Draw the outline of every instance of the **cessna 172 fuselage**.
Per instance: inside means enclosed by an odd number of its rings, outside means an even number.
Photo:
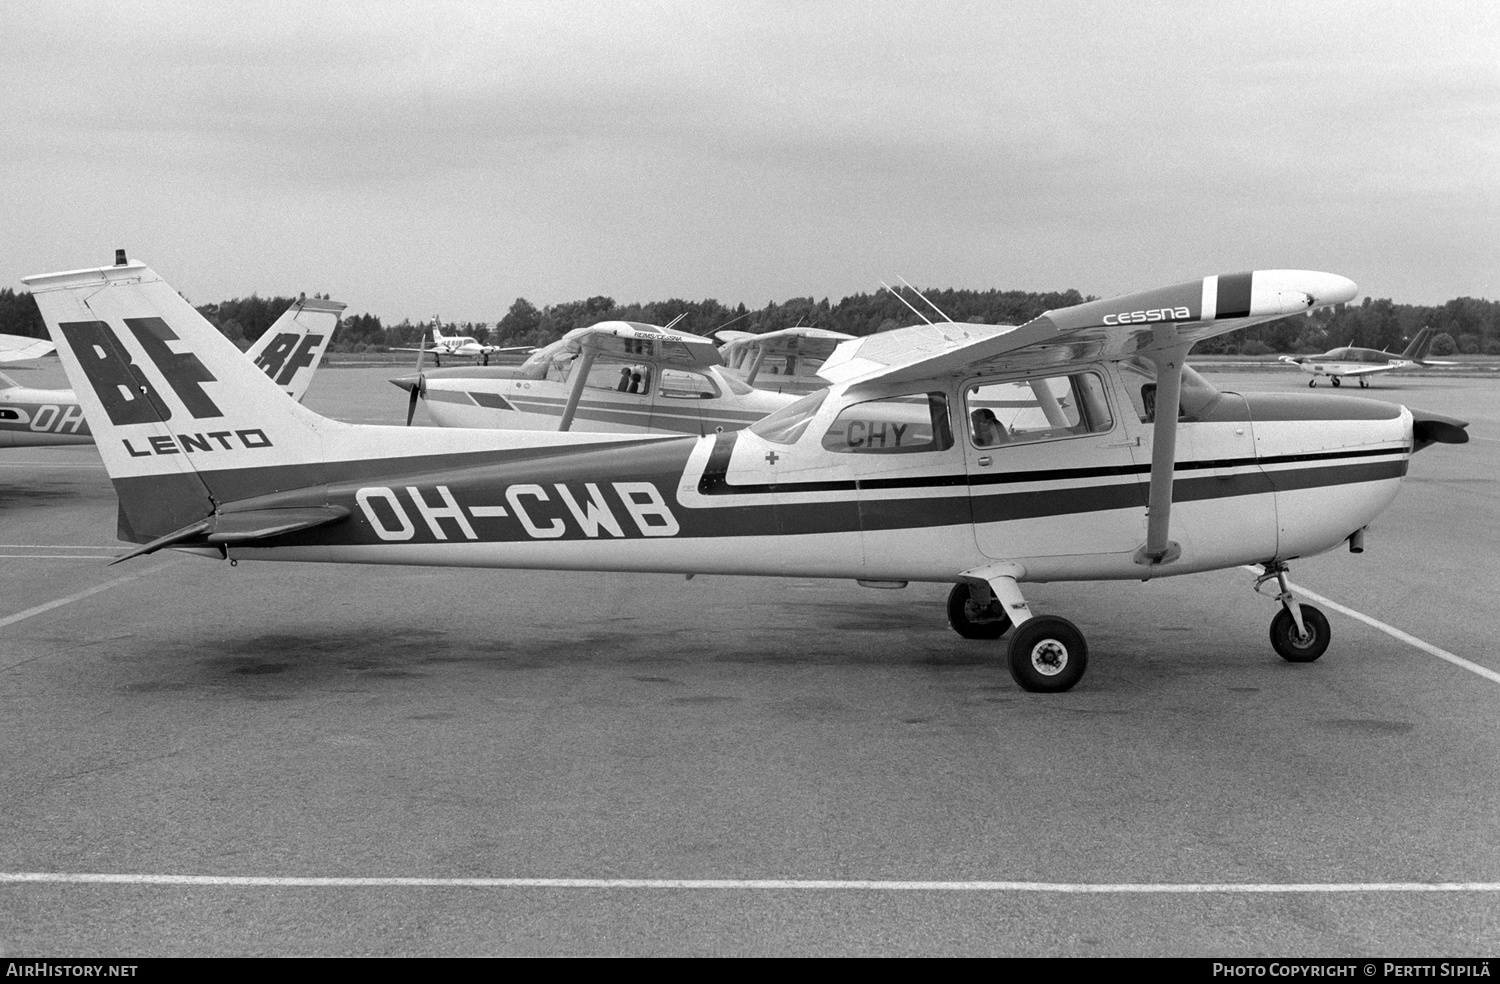
[[[1269,271],[1210,278],[1058,310],[1015,328],[939,324],[898,330],[845,343],[822,368],[830,388],[801,398],[743,431],[687,437],[357,426],[324,419],[287,399],[151,271],[138,263],[27,278],[96,433],[120,502],[119,535],[141,545],[121,559],[169,547],[230,559],[838,577],[889,587],[915,580],[951,583],[948,618],[961,636],[993,639],[1010,630],[1009,669],[1026,690],[1055,691],[1073,687],[1086,667],[1087,642],[1066,618],[1031,613],[1019,586],[1035,581],[1151,578],[1255,563],[1281,585],[1272,643],[1289,661],[1315,660],[1328,645],[1328,620],[1287,590],[1285,561],[1351,543],[1394,497],[1413,451],[1433,441],[1462,442],[1463,423],[1375,401],[1218,392],[1182,368],[1182,357],[1198,338],[1354,296],[1345,278],[1300,271]],[[1105,322],[1111,314],[1188,307],[1191,320],[1125,327]],[[237,435],[226,447],[204,439],[209,430]]]

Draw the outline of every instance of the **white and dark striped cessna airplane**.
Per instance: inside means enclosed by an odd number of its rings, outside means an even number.
[[[1329,644],[1328,620],[1288,590],[1286,562],[1343,545],[1361,550],[1364,528],[1393,500],[1413,453],[1434,442],[1463,443],[1466,423],[1381,402],[1351,398],[1219,392],[1182,365],[1189,348],[1202,338],[1354,297],[1355,284],[1337,275],[1271,270],[1211,277],[1049,312],[1019,327],[926,324],[845,342],[820,370],[829,384],[743,430],[693,436],[359,426],[322,418],[290,400],[147,266],[128,263],[28,278],[118,493],[120,538],[139,545],[119,560],[170,547],[222,559],[850,578],[881,588],[919,581],[950,583],[949,622],[964,638],[995,639],[1009,631],[1008,663],[1019,686],[1032,691],[1067,691],[1084,675],[1086,639],[1067,619],[1030,612],[1022,585],[1057,580],[1146,579],[1257,563],[1281,588],[1271,641],[1288,661],[1316,660]]]

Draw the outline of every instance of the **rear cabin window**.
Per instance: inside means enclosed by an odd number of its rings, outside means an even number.
[[[953,445],[946,394],[935,392],[863,402],[846,407],[840,412],[822,438],[822,447],[832,452],[862,454],[900,454],[945,450]]]
[[[681,370],[663,368],[660,373],[658,393],[661,397],[679,399],[713,399],[719,395],[719,391],[713,380],[703,374]]]
[[[1102,378],[1092,371],[1071,374],[971,385],[966,392],[966,407],[971,441],[978,448],[990,448],[1012,443],[1036,442],[1110,431],[1114,425]]]

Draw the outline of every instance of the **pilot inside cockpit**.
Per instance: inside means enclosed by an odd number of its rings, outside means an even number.
[[[990,408],[981,408],[971,412],[971,425],[974,444],[978,447],[991,447],[1009,441],[1009,434],[1005,427],[996,417]]]

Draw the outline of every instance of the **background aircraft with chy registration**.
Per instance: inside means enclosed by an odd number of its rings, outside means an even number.
[[[295,401],[302,400],[325,353],[345,305],[339,302],[301,296],[244,354]],[[47,446],[94,443],[94,438],[74,390],[27,387],[0,373],[0,447]],[[39,358],[55,349],[51,341],[0,335],[0,362]]]
[[[1413,453],[1435,442],[1463,443],[1466,423],[1380,401],[1312,395],[1221,393],[1182,366],[1193,343],[1243,326],[1350,300],[1356,285],[1332,274],[1272,270],[1207,278],[1054,310],[1016,328],[938,323],[845,341],[819,371],[829,384],[743,429],[698,437],[353,425],[322,418],[289,399],[149,268],[134,263],[27,278],[93,429],[119,500],[119,536],[138,545],[119,561],[169,547],[221,559],[850,578],[873,587],[900,587],[913,580],[949,583],[948,620],[966,638],[995,639],[1008,632],[1007,660],[1018,685],[1033,691],[1067,691],[1083,676],[1089,654],[1083,634],[1064,617],[1030,612],[1022,585],[1059,580],[1146,579],[1254,564],[1279,585],[1271,642],[1288,661],[1316,660],[1330,642],[1327,618],[1289,592],[1286,562],[1341,546],[1362,550],[1365,527],[1393,500]],[[1003,430],[974,427],[988,413]]]
[[[1406,349],[1398,355],[1383,351],[1352,346],[1340,347],[1321,354],[1298,357],[1281,356],[1280,361],[1295,365],[1313,376],[1308,382],[1308,387],[1315,387],[1319,376],[1328,377],[1334,387],[1339,387],[1342,379],[1348,377],[1357,378],[1362,388],[1368,386],[1370,376],[1412,366],[1451,366],[1457,363],[1426,360],[1435,333],[1431,327],[1424,327],[1413,339]]]

